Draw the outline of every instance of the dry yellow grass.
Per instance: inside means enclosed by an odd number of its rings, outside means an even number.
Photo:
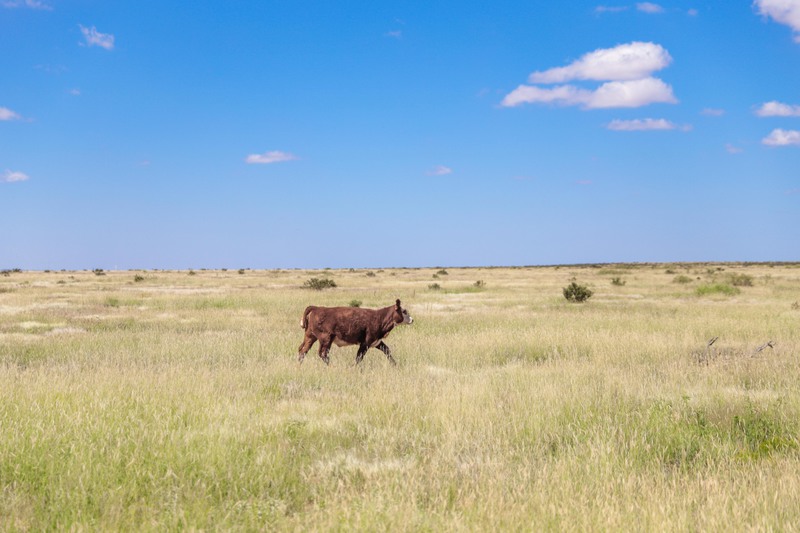
[[[14,273],[0,279],[0,530],[85,529],[401,530],[595,530],[599,529],[788,530],[800,529],[800,365],[800,268],[796,265],[700,265],[452,269],[434,279],[437,269],[365,271],[286,271],[110,272],[101,277],[89,272]],[[355,348],[333,348],[330,368],[317,359],[315,347],[301,366],[296,363],[300,315],[306,304],[343,305],[359,299],[365,307],[387,306],[399,297],[415,319],[414,325],[395,329],[388,341],[400,366],[392,368],[381,353],[371,349],[361,369],[354,367]],[[585,304],[569,304],[560,293],[573,277],[595,290]],[[753,286],[738,286],[738,294],[698,291],[696,287],[731,284],[733,274],[749,276]],[[306,279],[328,275],[339,287],[319,293],[301,288]],[[754,353],[767,340],[775,346]]]

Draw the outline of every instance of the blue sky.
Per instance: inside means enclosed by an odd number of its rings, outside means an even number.
[[[46,269],[121,268],[280,268],[520,265],[631,261],[800,261],[800,0],[616,2],[418,2],[202,1],[184,4],[145,0],[0,0],[0,268]]]

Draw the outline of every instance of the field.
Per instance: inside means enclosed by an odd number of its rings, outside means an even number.
[[[0,530],[366,530],[370,531],[657,530],[800,530],[800,264],[645,264],[481,269],[446,269],[223,271],[6,272],[0,279]],[[356,347],[333,348],[329,368],[317,356],[317,345],[299,365],[300,315],[307,304],[387,307],[398,297],[410,312],[415,324],[396,328],[387,340],[399,365],[393,368],[378,350],[370,350],[360,368],[354,365]],[[595,291],[585,303],[568,303],[561,290],[574,279]],[[309,278],[332,278],[338,287],[318,292],[302,286]]]

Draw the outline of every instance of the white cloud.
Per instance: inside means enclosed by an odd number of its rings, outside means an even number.
[[[564,85],[551,88],[543,88],[535,86],[525,85],[520,85],[513,91],[504,97],[501,105],[505,107],[513,107],[525,103],[553,103],[563,105],[573,105],[586,104],[591,96],[591,91],[580,89],[571,85]]]
[[[717,117],[722,116],[726,113],[724,109],[710,108],[704,108],[701,112],[702,115],[709,116]]]
[[[672,59],[668,52],[660,45],[649,42],[632,42],[607,49],[599,49],[586,54],[566,67],[558,67],[539,72],[532,73],[529,77],[529,83],[547,84],[558,83],[574,80],[620,81],[625,80],[635,80],[647,77],[653,72],[665,68],[671,63]]]
[[[679,127],[677,125],[665,119],[657,119],[647,118],[645,119],[623,120],[613,120],[607,125],[607,129],[614,131],[638,131],[661,130],[673,130]]]
[[[450,174],[454,171],[452,169],[446,166],[441,165],[437,165],[432,169],[427,172],[427,175],[432,176],[441,176]]]
[[[591,96],[585,107],[589,109],[600,108],[633,107],[640,107],[654,103],[677,103],[671,87],[658,78],[645,78],[636,80],[608,82],[600,86]]]
[[[298,159],[294,154],[280,151],[269,151],[263,154],[249,154],[245,160],[248,164],[268,164],[291,161]]]
[[[4,107],[0,107],[0,121],[6,121],[17,120],[22,119],[20,115],[10,109]]]
[[[744,150],[741,148],[734,145],[728,142],[725,146],[726,151],[730,154],[738,154],[743,152]]]
[[[74,88],[68,91],[70,95],[75,96],[80,96],[81,94],[81,93],[80,89]]]
[[[549,103],[566,106],[580,105],[584,109],[619,108],[632,108],[645,106],[654,103],[677,103],[671,87],[660,80],[655,78],[646,78],[639,80],[606,82],[593,91],[578,88],[571,85],[564,85],[551,88],[543,88],[534,86],[522,85],[507,95],[500,104],[505,107],[513,107],[526,103]]]
[[[762,140],[762,144],[770,146],[786,146],[795,145],[800,146],[800,131],[794,130],[775,129],[766,137]]]
[[[649,2],[640,2],[635,5],[637,10],[645,13],[654,14],[659,14],[664,12],[664,8],[657,4]]]
[[[699,13],[700,12],[696,9],[692,8],[687,11],[687,15],[691,16],[693,17],[698,15]]]
[[[0,177],[0,181],[8,183],[15,182],[25,181],[29,179],[29,176],[21,172],[16,171],[6,170]]]
[[[606,49],[599,49],[586,54],[569,65],[532,73],[529,77],[529,83],[542,85],[575,80],[597,80],[606,81],[594,90],[586,89],[571,84],[559,85],[547,88],[533,85],[522,84],[505,96],[501,103],[502,107],[513,107],[526,103],[548,103],[566,106],[580,105],[584,109],[615,108],[634,108],[656,103],[678,103],[671,87],[660,79],[649,76],[652,72],[665,68],[673,60],[665,48],[653,43],[633,42]]]
[[[52,10],[52,7],[38,0],[7,0],[2,2],[3,7],[10,8],[26,7],[27,8],[43,10]]]
[[[98,32],[94,26],[87,28],[79,24],[82,33],[88,46],[99,46],[107,50],[112,50],[114,47],[115,36]]]
[[[600,5],[595,8],[594,11],[599,14],[606,13],[615,13],[624,11],[628,10],[628,6],[608,6]]]
[[[758,7],[760,15],[770,17],[779,23],[789,26],[796,34],[794,38],[795,42],[800,43],[800,0],[755,0],[754,5]]]
[[[755,111],[756,115],[760,117],[771,117],[775,116],[784,117],[800,117],[800,106],[796,105],[791,105],[775,101],[771,101],[763,104]]]
[[[384,34],[387,37],[398,39],[402,38],[402,31],[400,30],[393,30],[395,31],[390,31]]]

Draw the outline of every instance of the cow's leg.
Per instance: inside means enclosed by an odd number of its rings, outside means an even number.
[[[329,366],[329,358],[328,354],[332,344],[332,340],[329,336],[325,338],[319,338],[319,357]]]
[[[368,351],[369,347],[366,343],[362,343],[359,347],[356,357],[356,365],[358,365],[363,359],[367,351]]]
[[[392,356],[389,347],[382,341],[376,345],[376,349],[377,348],[383,352],[387,357],[389,361],[392,365],[396,365],[396,362]]]
[[[317,339],[311,333],[306,333],[306,335],[298,350],[298,360],[302,363],[306,354],[311,348],[314,343]]]

